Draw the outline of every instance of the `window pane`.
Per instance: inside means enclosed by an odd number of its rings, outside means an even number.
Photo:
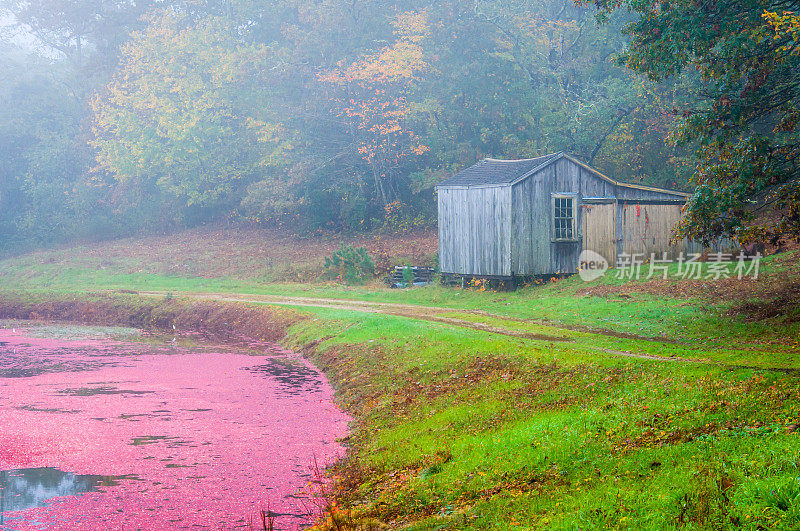
[[[575,235],[574,233],[575,221],[573,213],[573,204],[574,198],[568,197],[555,197],[553,201],[553,217],[554,237],[557,239],[567,240],[574,239]]]

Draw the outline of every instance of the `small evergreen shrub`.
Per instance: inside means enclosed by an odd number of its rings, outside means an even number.
[[[326,257],[324,267],[329,278],[334,278],[345,281],[350,284],[358,284],[362,283],[373,275],[375,267],[365,247],[354,248],[351,244],[346,246],[342,244],[339,250],[334,251],[331,257]]]

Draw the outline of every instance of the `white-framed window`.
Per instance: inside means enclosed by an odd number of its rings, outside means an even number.
[[[578,241],[577,224],[577,196],[574,194],[552,194],[552,241]]]

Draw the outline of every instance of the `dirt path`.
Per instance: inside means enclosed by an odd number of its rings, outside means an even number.
[[[544,321],[508,317],[494,314],[481,310],[469,310],[380,302],[327,298],[199,292],[179,292],[181,297],[203,300],[324,308],[390,315],[422,320],[517,338],[553,342],[573,342],[574,340],[563,332],[575,332],[601,335],[661,343],[674,343],[674,341],[648,337],[637,336],[611,331],[594,330],[578,327],[557,326]],[[581,345],[586,348],[615,356],[669,362],[707,363],[709,360],[681,357],[666,357],[643,353],[608,349]],[[473,321],[447,315],[455,313],[467,314],[511,323],[527,323],[552,329],[552,334],[530,332],[483,322],[479,320]],[[168,292],[162,291],[138,291],[138,295],[157,297],[167,296]]]
[[[548,341],[571,341],[571,339],[558,335],[538,334],[491,325],[480,321],[476,322],[444,315],[455,312],[478,315],[482,314],[497,319],[505,319],[500,316],[472,311],[438,307],[433,307],[340,299],[237,294],[181,292],[180,296],[202,300],[284,305],[291,306],[329,308],[342,310],[375,313],[418,319],[463,327],[507,336]],[[168,293],[159,291],[139,291],[139,295],[164,297]]]
[[[476,310],[344,299],[206,292],[173,292],[183,297],[201,300],[325,308],[390,315],[422,320],[523,339],[564,343],[575,342],[574,333],[628,339],[674,347],[681,342],[674,339],[642,336],[615,331],[551,323],[543,320],[529,319],[498,315],[481,310]],[[716,362],[708,359],[674,355],[660,356],[639,351],[619,350],[583,344],[579,347],[617,357],[631,358],[668,363],[691,363],[715,365],[732,369],[751,369],[776,371],[800,375],[800,368],[768,367],[749,365],[733,365]],[[507,323],[525,323],[539,326],[553,333],[534,333],[480,321],[481,317]],[[138,291],[139,296],[165,297],[170,292],[162,291]],[[474,321],[453,316],[453,314],[476,316]]]

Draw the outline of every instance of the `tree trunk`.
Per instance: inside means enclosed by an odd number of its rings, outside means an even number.
[[[388,206],[388,201],[380,174],[380,168],[375,164],[377,163],[372,163],[371,165],[375,186],[383,207]]]

